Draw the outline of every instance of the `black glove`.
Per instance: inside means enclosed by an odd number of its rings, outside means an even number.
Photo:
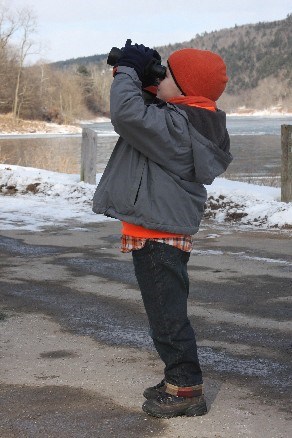
[[[141,45],[136,44],[134,45],[127,41],[125,46],[122,50],[122,55],[119,59],[117,65],[122,66],[126,66],[134,68],[137,73],[140,80],[143,81],[144,73],[146,68],[152,61],[155,51],[141,44]]]
[[[157,86],[159,82],[157,77],[155,74],[151,73],[151,65],[155,63],[161,63],[161,57],[157,51],[153,50],[152,58],[148,65],[146,66],[142,80],[142,88],[146,88],[150,86]]]

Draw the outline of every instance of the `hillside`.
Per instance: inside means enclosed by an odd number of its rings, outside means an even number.
[[[292,13],[284,20],[245,25],[199,35],[190,41],[158,48],[159,53],[165,60],[172,51],[185,47],[193,47],[206,50],[211,50],[220,54],[227,64],[229,81],[226,91],[228,95],[220,99],[230,106],[250,106],[254,108],[262,109],[266,107],[279,106],[292,110]]]
[[[164,62],[172,51],[185,47],[191,47],[214,51],[220,54],[227,64],[229,80],[225,95],[220,99],[220,105],[229,111],[236,111],[240,107],[262,109],[275,107],[292,112],[292,14],[289,14],[286,19],[272,22],[262,22],[255,24],[249,24],[198,35],[189,41],[163,46],[157,48]],[[61,61],[54,64],[57,68],[65,69],[72,66],[105,63],[106,54]]]
[[[95,55],[84,57],[72,58],[64,61],[60,61],[52,63],[50,64],[53,66],[61,69],[65,69],[78,65],[86,66],[94,64],[98,64],[102,61],[106,60],[108,55],[106,54],[101,54],[99,55]]]

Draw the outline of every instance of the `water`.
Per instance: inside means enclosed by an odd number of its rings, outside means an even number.
[[[230,135],[231,143],[231,151],[234,158],[225,175],[227,178],[246,181],[259,182],[270,185],[280,185],[281,163],[281,124],[292,124],[292,116],[271,117],[247,116],[240,117],[236,116],[227,116],[227,127]],[[108,133],[112,127],[110,123],[104,123],[98,125],[96,129],[101,135],[104,131]]]
[[[242,117],[232,116],[227,116],[227,125],[231,141],[231,151],[234,158],[225,175],[227,178],[265,184],[276,186],[280,186],[281,164],[281,125],[286,124],[292,124],[292,116],[272,117],[246,116]]]
[[[241,136],[250,135],[256,136],[263,135],[281,135],[281,124],[292,124],[292,116],[271,117],[247,116],[240,117],[236,116],[227,116],[227,127],[229,131],[230,135],[243,135]]]
[[[21,166],[32,167],[49,170],[57,172],[78,174],[80,172],[81,152],[81,144],[82,140],[81,135],[36,135],[6,136],[0,136],[0,163],[20,165]],[[118,136],[113,136],[100,137],[97,155],[97,172],[102,172],[104,169],[116,142]]]
[[[43,169],[66,173],[78,173],[80,168],[80,158],[81,136],[73,136],[75,137],[60,135],[61,136],[49,135],[45,136],[41,135],[25,135],[21,136],[6,136],[0,139],[0,163],[12,164],[29,167],[33,167]]]
[[[292,116],[271,117],[247,116],[242,117],[234,116],[227,116],[227,125],[231,139],[231,151],[234,158],[225,175],[229,179],[262,181],[266,184],[276,185],[279,181],[281,170],[281,124],[292,124]],[[0,162],[4,163],[35,167],[66,173],[79,173],[80,165],[80,158],[81,136],[59,135],[43,135],[17,136],[9,137],[0,135]],[[93,126],[99,135],[97,166],[97,171],[102,172],[105,167],[117,139],[110,122],[103,122]]]
[[[227,116],[227,127],[229,132],[231,136],[238,135],[246,136],[247,135],[257,136],[262,135],[281,135],[281,124],[292,124],[292,116],[278,116],[280,117],[272,116],[261,117],[259,116]],[[104,132],[108,133],[114,130],[111,123],[104,122],[96,125],[96,130],[101,133]],[[83,126],[89,126],[88,124]]]

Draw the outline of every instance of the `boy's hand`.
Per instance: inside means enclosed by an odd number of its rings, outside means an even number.
[[[133,45],[127,42],[125,46],[122,50],[122,55],[118,61],[117,65],[122,66],[126,66],[134,68],[137,73],[140,80],[143,81],[145,70],[147,66],[151,63],[153,58],[155,54],[154,52],[158,53],[152,49],[143,45],[139,45],[137,44]]]
[[[151,72],[151,65],[156,62],[158,61],[160,64],[161,60],[161,57],[157,51],[153,50],[152,58],[148,65],[147,65],[145,69],[144,74],[142,81],[142,88],[144,89],[150,87],[157,87],[159,82],[157,76]]]

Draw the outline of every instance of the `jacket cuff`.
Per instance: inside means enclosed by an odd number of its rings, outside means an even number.
[[[138,81],[141,85],[141,82],[134,68],[125,66],[118,66],[116,70],[116,74],[121,73],[127,74],[129,76],[135,81]]]

